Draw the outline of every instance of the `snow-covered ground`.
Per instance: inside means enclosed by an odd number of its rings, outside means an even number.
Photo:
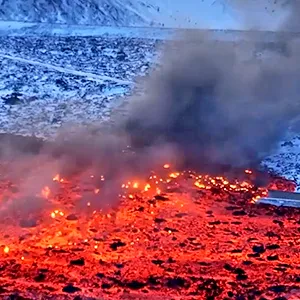
[[[102,35],[94,36],[66,36],[66,31],[61,31],[65,34],[58,36],[52,35],[46,36],[22,34],[8,36],[6,27],[6,35],[0,34],[0,132],[6,132],[50,138],[54,136],[58,128],[69,123],[84,124],[107,119],[114,110],[121,105],[131,91],[135,77],[146,73],[154,58],[157,53],[156,49],[168,35],[175,33],[171,30],[145,29],[128,30],[124,28],[114,29],[116,33],[107,35],[107,31],[103,30]],[[262,163],[268,168],[297,182],[300,188],[300,135],[291,131],[286,140],[279,144],[274,154]],[[237,32],[217,32],[216,37],[222,37],[226,40],[236,40]],[[24,26],[18,28],[23,30]]]
[[[33,134],[43,137],[51,137],[61,125],[70,122],[83,123],[99,120],[110,115],[111,109],[117,105],[122,97],[129,93],[135,76],[144,74],[150,66],[154,52],[156,41],[131,38],[81,37],[4,37],[0,38],[0,131],[29,135]]]

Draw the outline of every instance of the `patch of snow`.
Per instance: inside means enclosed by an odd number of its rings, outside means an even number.
[[[270,170],[277,174],[293,181],[298,185],[296,191],[300,192],[300,138],[299,134],[291,132],[285,141],[280,142],[276,150],[273,154],[262,162],[262,165],[266,167]]]

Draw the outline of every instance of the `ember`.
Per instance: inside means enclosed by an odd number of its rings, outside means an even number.
[[[269,187],[292,191],[294,187],[293,183],[273,177],[269,186],[257,187],[252,182],[253,171],[247,170],[235,180],[219,176],[214,177],[190,172],[177,172],[168,164],[162,166],[160,174],[151,174],[147,180],[130,180],[122,184],[119,206],[106,211],[99,209],[93,201],[86,201],[87,211],[79,209],[80,191],[90,190],[101,202],[101,188],[95,186],[94,176],[90,176],[91,183],[83,183],[75,177],[62,179],[58,174],[52,178],[60,187],[54,191],[46,185],[40,193],[49,203],[37,217],[38,221],[35,226],[20,228],[18,220],[8,216],[3,220],[0,234],[3,251],[0,262],[1,284],[6,287],[0,291],[2,297],[16,294],[31,299],[53,297],[57,299],[69,299],[69,293],[92,299],[129,299],[133,296],[155,299],[180,296],[186,299],[223,299],[230,294],[235,295],[255,294],[277,296],[300,292],[296,287],[299,270],[299,260],[297,235],[299,228],[296,213],[291,209],[274,210],[270,207],[253,205],[254,200],[265,195]],[[3,179],[0,184],[0,192],[16,203],[22,195],[11,193],[7,179]],[[279,280],[285,288],[279,291],[273,288]],[[269,274],[268,281],[256,274]],[[99,181],[106,181],[102,176]],[[286,213],[290,218],[283,218]]]

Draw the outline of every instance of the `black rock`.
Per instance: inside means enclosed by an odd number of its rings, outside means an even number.
[[[275,237],[279,239],[280,241],[281,237],[281,236],[277,234],[272,231],[268,231],[266,234],[266,236],[270,238]]]
[[[264,253],[265,252],[265,248],[264,245],[260,244],[262,245],[256,245],[252,247],[253,252],[260,254]]]
[[[165,196],[161,195],[156,195],[153,197],[157,200],[161,201],[165,201],[169,200],[169,198]]]
[[[75,214],[71,214],[67,216],[66,219],[66,220],[73,221],[78,220],[78,218]]]
[[[180,277],[176,277],[174,278],[169,278],[166,283],[167,287],[172,288],[184,288],[186,284],[186,280]]]
[[[227,294],[231,299],[234,295],[235,294],[231,291],[228,291]]]
[[[235,270],[234,268],[234,272],[235,274],[239,274],[240,275],[245,274],[245,271],[244,270],[240,268],[236,268]]]
[[[244,216],[248,214],[243,210],[238,210],[240,211],[233,211],[232,215],[233,214],[235,216]]]
[[[237,295],[235,298],[235,300],[246,300],[245,296],[241,295]]]
[[[251,253],[246,255],[250,258],[259,258],[260,257],[260,253]]]
[[[152,276],[154,275],[150,275],[147,281],[148,283],[148,284],[153,285],[157,285],[161,282],[159,282],[159,278],[157,277]]]
[[[228,271],[232,271],[234,269],[231,265],[227,264],[226,263],[223,267],[224,269]]]
[[[120,247],[122,247],[126,246],[126,243],[125,243],[121,241],[115,241],[117,242],[112,242],[114,243],[110,244],[110,248],[115,251]]]
[[[161,223],[166,222],[166,220],[162,218],[155,218],[154,221],[156,223]]]
[[[152,260],[152,263],[156,265],[160,265],[164,263],[164,261],[159,259],[155,259],[157,260]]]
[[[121,51],[120,50],[117,54],[117,59],[120,61],[124,61],[125,60],[127,56],[125,52]]]
[[[243,261],[243,264],[247,266],[251,265],[254,263],[251,261]]]
[[[176,261],[171,257],[169,257],[167,261],[167,263],[175,263]]]
[[[140,289],[146,286],[146,284],[145,283],[138,281],[135,280],[128,282],[126,285],[128,288],[136,290]]]
[[[108,283],[103,283],[101,286],[102,289],[110,289],[112,286],[112,284]]]
[[[17,293],[16,293],[9,295],[9,296],[8,300],[29,300],[29,298],[25,298],[21,296]]]
[[[242,253],[243,251],[243,249],[235,249],[231,250],[231,253]]]
[[[269,290],[276,293],[281,293],[286,292],[287,289],[286,286],[282,285],[279,285],[275,286],[271,286],[267,289]]]
[[[66,286],[62,289],[63,292],[68,293],[75,293],[81,291],[81,289],[70,284]]]
[[[231,224],[236,225],[240,225],[243,223],[239,221],[232,221]]]
[[[267,256],[267,260],[271,261],[275,261],[279,259],[279,258],[277,254],[275,254]]]
[[[105,275],[104,273],[97,273],[96,275],[97,277],[102,279],[103,277],[104,279]]]
[[[218,220],[214,221],[208,222],[209,225],[220,225],[221,223],[221,221]]]
[[[84,258],[78,258],[80,259],[72,260],[70,261],[70,265],[84,266],[85,264]]]
[[[68,87],[68,83],[62,79],[57,79],[56,82],[56,84],[61,86],[65,89],[69,88]]]
[[[280,248],[280,245],[276,244],[269,244],[271,245],[267,245],[266,248],[266,249],[271,250],[275,250]]]
[[[236,276],[236,280],[240,281],[245,280],[249,279],[247,278],[249,277],[245,274],[239,274]]]
[[[46,276],[44,273],[40,273],[33,279],[37,282],[41,282],[45,280]]]
[[[4,97],[1,98],[3,99],[5,104],[8,105],[14,105],[23,103],[24,101],[21,99],[22,95],[21,93],[14,92],[10,95],[8,95]]]

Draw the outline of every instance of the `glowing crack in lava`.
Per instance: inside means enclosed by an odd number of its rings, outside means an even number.
[[[99,185],[89,182],[98,174],[90,174],[84,184],[73,178],[64,178],[58,174],[53,176],[53,187],[45,186],[35,201],[47,201],[42,210],[22,216],[15,211],[1,217],[0,295],[5,299],[13,294],[29,299],[74,299],[75,295],[88,299],[172,299],[222,299],[229,294],[236,296],[245,294],[258,293],[262,296],[294,293],[300,267],[299,248],[299,219],[293,209],[276,209],[265,206],[257,206],[253,204],[257,198],[266,195],[268,187],[292,191],[294,184],[279,178],[271,178],[270,186],[256,187],[253,183],[254,172],[245,169],[239,181],[223,177],[197,174],[191,171],[175,172],[169,164],[164,164],[160,174],[150,174],[147,180],[133,178],[123,183],[118,206],[99,209],[95,203],[101,202],[101,186],[106,180],[100,175]],[[21,196],[15,183],[3,178],[0,182],[1,203],[18,202]],[[279,281],[285,287],[278,292],[275,287]],[[256,274],[269,274],[268,281]]]

